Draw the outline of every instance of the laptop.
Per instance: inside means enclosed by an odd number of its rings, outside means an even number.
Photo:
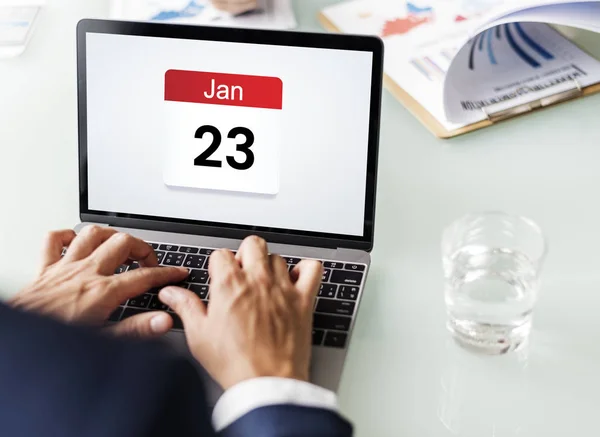
[[[383,57],[382,41],[374,37],[91,20],[82,20],[77,29],[80,195],[80,223],[76,231],[90,224],[112,227],[147,241],[155,249],[160,265],[188,267],[191,274],[181,286],[189,288],[210,306],[210,280],[207,269],[209,255],[216,249],[226,248],[236,252],[243,238],[256,234],[266,239],[271,253],[282,255],[291,268],[305,258],[323,261],[324,272],[314,312],[311,381],[332,391],[337,391],[370,266],[370,252],[373,246]],[[113,323],[144,311],[170,310],[159,301],[155,289],[124,303],[110,318]],[[168,336],[168,343],[185,350],[181,321],[174,315],[174,329]],[[217,385],[209,381],[210,401],[215,401],[221,393]],[[140,266],[135,263],[118,268],[116,275]]]

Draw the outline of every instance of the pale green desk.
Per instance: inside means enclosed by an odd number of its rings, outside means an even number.
[[[447,141],[436,139],[386,92],[384,96],[375,249],[373,255],[373,268],[355,331],[339,397],[344,412],[356,423],[358,437],[444,436],[545,436],[598,435],[600,403],[600,189],[600,94]],[[74,28],[79,17],[106,17],[107,0],[50,0],[29,48],[21,58],[0,62],[0,290],[7,296],[31,279],[41,239],[48,229],[71,227],[78,221],[76,89]],[[550,237],[550,254],[544,274],[545,285],[536,313],[532,343],[527,357],[510,356],[505,359],[484,359],[461,354],[448,341],[444,325],[439,237],[443,226],[462,213],[485,209],[499,209],[528,215],[540,222]],[[318,10],[332,1],[297,0],[296,10],[302,29],[320,30],[316,17]],[[580,34],[577,40],[600,57],[600,37]]]

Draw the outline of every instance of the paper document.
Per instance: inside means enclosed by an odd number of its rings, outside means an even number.
[[[0,2],[0,45],[9,45],[24,44],[26,40],[39,10],[38,6],[29,6],[13,7],[3,6]]]
[[[32,35],[42,7],[45,3],[45,0],[0,0],[0,58],[6,58],[18,56],[24,52]]]
[[[323,10],[324,15],[340,32],[378,35],[385,43],[385,74],[432,115],[446,131],[452,131],[487,118],[482,108],[501,103],[507,105],[517,104],[557,92],[562,88],[600,83],[600,62],[591,57],[545,23],[563,25],[600,32],[600,1],[581,0],[353,0],[331,6]]]
[[[292,6],[290,0],[259,0],[259,8],[255,11],[235,16],[219,10],[212,6],[210,0],[111,0],[111,18],[121,20],[144,21],[185,24],[273,29],[289,29],[297,26]]]
[[[461,124],[470,124],[486,119],[486,111],[492,109],[496,112],[520,105],[578,87],[584,87],[600,82],[600,62],[592,58],[548,25],[537,23],[513,23],[495,27],[480,34],[461,49],[452,64],[446,78],[444,90],[445,111],[447,119]]]

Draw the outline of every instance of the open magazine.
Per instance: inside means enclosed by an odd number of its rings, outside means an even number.
[[[548,24],[566,26],[600,32],[600,1],[578,0],[355,0],[337,4],[323,10],[321,18],[333,28],[344,33],[375,34],[384,40],[386,52],[385,75],[430,114],[448,133],[490,118],[491,115],[505,113],[533,102],[563,98],[571,93],[600,82],[600,62],[583,51]]]

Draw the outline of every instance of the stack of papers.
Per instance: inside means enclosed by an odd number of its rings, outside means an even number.
[[[212,6],[210,0],[111,0],[111,18],[119,20],[144,21],[185,24],[220,26],[268,29],[290,29],[297,26],[292,6],[291,0],[258,0],[259,9],[235,16],[219,10]]]

